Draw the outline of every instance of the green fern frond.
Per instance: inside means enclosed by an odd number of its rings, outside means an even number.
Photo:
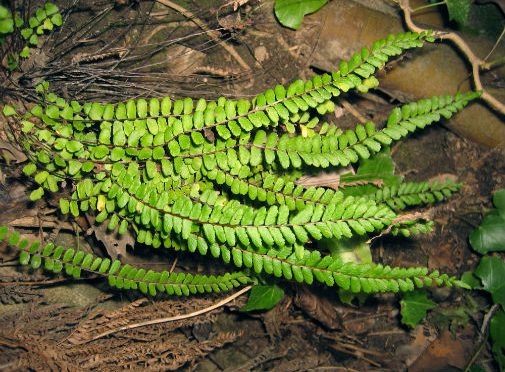
[[[259,252],[238,246],[231,248],[215,243],[208,248],[213,258],[221,258],[226,264],[231,262],[237,267],[244,267],[252,269],[255,273],[260,274],[264,273],[289,280],[294,280],[300,283],[313,284],[318,282],[330,287],[337,286],[346,290],[350,290],[355,293],[362,292],[368,293],[410,291],[418,288],[436,286],[463,286],[455,277],[450,277],[437,271],[429,273],[427,268],[418,267],[406,268],[391,267],[378,264],[364,264],[349,262],[344,262],[340,259],[322,255],[319,251],[311,250],[306,250],[301,246],[295,246],[293,250],[289,249],[276,250],[272,249]],[[199,252],[205,255],[209,251]]]
[[[409,207],[427,204],[432,204],[437,202],[441,202],[449,198],[461,188],[462,184],[448,179],[443,182],[410,182],[402,183],[398,186],[385,187],[379,188],[374,194],[364,196],[379,203],[384,202],[394,210],[403,210]]]
[[[136,268],[128,264],[123,264],[118,260],[111,261],[110,259],[97,257],[92,254],[74,250],[73,248],[66,248],[49,243],[43,246],[37,241],[30,242],[15,231],[11,233],[6,226],[0,226],[0,242],[5,240],[10,245],[20,250],[20,264],[29,265],[34,269],[42,267],[46,270],[55,273],[64,272],[74,278],[80,278],[83,271],[107,278],[109,285],[118,289],[130,290],[138,290],[143,293],[154,296],[158,293],[167,293],[168,295],[187,296],[191,294],[216,292],[217,293],[235,288],[255,281],[242,272],[227,273],[219,276],[197,275],[164,271],[160,272]]]

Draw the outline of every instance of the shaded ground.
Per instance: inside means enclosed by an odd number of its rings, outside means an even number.
[[[310,292],[301,286],[283,282],[287,295],[277,307],[264,314],[245,314],[238,311],[245,301],[244,295],[226,307],[196,318],[123,331],[107,337],[99,337],[101,333],[123,326],[156,318],[180,315],[214,304],[224,296],[154,300],[112,291],[102,282],[94,279],[75,281],[18,268],[15,252],[0,245],[0,325],[0,370],[91,369],[119,370],[124,368],[179,369],[202,371],[241,371],[258,370],[293,371],[387,370],[442,371],[463,369],[474,351],[486,299],[455,290],[437,289],[431,293],[439,304],[425,323],[412,330],[399,324],[399,298],[392,295],[374,296],[353,305],[340,303],[334,289],[319,288]],[[253,73],[248,72],[232,54],[207,37],[192,35],[200,30],[175,11],[151,3],[115,8],[82,2],[67,22],[68,27],[47,42],[50,47],[43,66],[26,67],[25,81],[34,81],[43,75],[59,93],[85,100],[105,98],[115,100],[147,93],[214,97],[218,95],[247,96],[280,82],[285,83],[296,77],[310,76],[312,56],[324,27],[324,11],[307,19],[303,29],[296,33],[280,29],[271,15],[271,4],[251,2],[234,14],[230,6],[221,9],[213,3],[203,8],[190,1],[184,5],[213,29],[220,28],[218,38],[227,40]],[[433,234],[409,239],[380,238],[373,243],[373,259],[393,265],[421,265],[458,275],[475,267],[479,258],[468,249],[467,236],[480,219],[493,191],[505,185],[505,159],[503,152],[474,144],[441,125],[424,131],[391,148],[398,172],[409,180],[424,180],[444,175],[456,177],[465,184],[462,190],[445,204],[433,207],[437,224]],[[154,259],[151,252],[140,249],[140,257],[126,249],[128,241],[117,242],[99,229],[92,229],[89,237],[76,236],[76,231],[87,228],[88,221],[61,221],[55,214],[54,201],[32,205],[26,199],[26,180],[21,177],[18,164],[5,168],[2,163],[0,207],[2,212],[0,223],[13,222],[35,237],[42,230],[62,244],[108,253],[142,265],[160,265],[209,272],[208,261],[182,256],[176,260],[170,252],[158,252]],[[334,118],[344,127],[356,122],[356,113],[379,122],[398,101],[383,92],[362,97],[347,94],[345,106],[338,106]],[[104,18],[84,33],[77,26],[90,19],[99,19]],[[492,368],[489,351],[483,350],[478,359],[482,365]],[[128,48],[125,59],[114,48]],[[403,88],[407,97],[411,94],[407,82]],[[184,40],[176,43],[165,42],[175,38]],[[130,29],[131,19],[136,19],[136,26]]]

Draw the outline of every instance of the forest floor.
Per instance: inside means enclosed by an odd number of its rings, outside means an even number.
[[[121,331],[105,337],[101,333],[143,321],[189,313],[221,301],[227,294],[197,297],[154,299],[111,290],[103,281],[94,278],[75,280],[21,268],[16,261],[16,252],[0,244],[0,370],[67,370],[174,369],[198,371],[382,371],[386,370],[433,371],[463,370],[478,346],[476,342],[488,303],[486,296],[452,289],[435,289],[429,292],[437,305],[423,322],[413,329],[401,324],[399,296],[377,295],[343,304],[334,288],[318,288],[308,291],[304,286],[281,282],[287,296],[273,309],[263,313],[241,313],[247,295],[199,317]],[[325,12],[309,17],[299,32],[282,29],[273,18],[270,3],[251,1],[234,13],[230,5],[221,8],[211,1],[206,7],[193,0],[183,4],[213,31],[212,36],[201,35],[201,30],[176,10],[151,2],[107,8],[107,2],[81,1],[71,14],[61,32],[46,41],[43,53],[25,64],[22,78],[33,81],[43,77],[61,94],[81,100],[116,101],[139,95],[214,96],[251,96],[273,85],[307,77],[323,68],[314,55],[325,26]],[[391,148],[397,174],[408,180],[451,178],[464,182],[462,189],[447,202],[429,207],[436,223],[432,234],[407,238],[382,237],[372,242],[373,261],[402,266],[420,265],[458,276],[476,267],[479,257],[469,247],[468,235],[478,225],[494,191],[505,186],[505,157],[503,151],[476,144],[443,122],[413,136]],[[208,273],[208,260],[160,251],[154,254],[141,246],[133,249],[131,236],[118,240],[86,219],[64,220],[56,214],[57,198],[32,204],[27,199],[31,185],[20,175],[25,156],[4,139],[0,139],[0,151],[10,154],[10,165],[0,164],[0,225],[8,223],[37,238],[41,234],[62,244],[113,256],[147,267],[172,267]],[[386,89],[376,93],[345,95],[328,119],[346,128],[363,118],[381,123],[391,108],[412,95],[407,84],[396,88],[394,96]],[[476,361],[490,371],[493,367],[491,353],[484,347]],[[394,63],[406,67],[415,54]],[[221,47],[223,38],[231,49]],[[60,8],[70,7],[62,2]]]

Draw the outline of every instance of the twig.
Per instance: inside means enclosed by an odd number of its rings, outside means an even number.
[[[345,99],[341,99],[341,103],[344,108],[349,112],[362,124],[366,123],[368,121],[352,104],[346,100]]]
[[[504,27],[500,35],[490,51],[484,59],[484,61],[487,61],[489,58],[494,52],[498,46],[503,37],[504,37],[505,33],[505,27]],[[490,64],[492,64],[491,62]]]
[[[362,352],[360,352],[352,350],[349,350],[345,347],[348,345],[341,346],[337,344],[334,344],[329,347],[335,350],[346,354],[351,355],[359,359],[363,360],[372,365],[375,367],[379,367],[380,369],[381,365],[380,364],[370,359],[363,355],[362,356]]]
[[[201,20],[197,17],[191,12],[180,5],[176,4],[169,0],[156,0],[160,3],[177,11],[187,18],[189,19],[208,34],[210,38],[223,47],[245,70],[251,70],[250,66],[246,63],[233,47],[224,42],[221,42],[219,32],[212,30]]]
[[[467,364],[463,372],[468,372],[473,364],[474,364],[480,353],[484,347],[487,339],[487,333],[490,321],[493,316],[498,310],[500,305],[498,304],[494,304],[489,311],[485,314],[481,328],[478,340],[478,346],[474,352],[471,358]]]
[[[367,337],[377,337],[393,335],[399,334],[404,335],[406,332],[402,330],[398,329],[399,330],[391,330],[383,331],[371,332],[366,334]]]
[[[456,46],[463,54],[472,67],[472,73],[474,86],[477,91],[482,91],[481,99],[485,101],[490,107],[502,115],[505,115],[505,105],[484,89],[481,81],[480,72],[482,70],[488,70],[490,67],[488,63],[484,60],[475,55],[475,54],[465,41],[457,34],[453,32],[438,31],[434,31],[433,36],[442,40],[448,40],[455,44]],[[411,31],[421,33],[429,30],[420,27],[415,24],[412,19],[412,10],[409,4],[409,0],[398,0],[400,7],[404,14],[404,19],[407,26]]]
[[[112,334],[123,331],[142,327],[150,325],[158,324],[176,321],[186,319],[200,315],[211,311],[223,306],[247,292],[252,288],[252,286],[248,286],[231,295],[211,306],[196,311],[188,314],[184,314],[170,317],[166,317],[132,324],[127,325],[110,330],[102,333],[84,342],[82,344],[99,339]]]

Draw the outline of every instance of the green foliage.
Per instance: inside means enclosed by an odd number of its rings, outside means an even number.
[[[283,26],[296,30],[301,26],[304,16],[315,12],[327,3],[328,0],[276,0],[275,3],[274,9],[276,17]]]
[[[446,0],[449,15],[449,19],[455,21],[460,25],[464,25],[467,23],[470,11],[470,7],[472,2],[471,0]]]
[[[486,215],[480,226],[473,231],[470,236],[470,243],[477,252],[481,254],[485,254],[496,251],[505,251],[505,189],[501,189],[494,194],[493,201],[495,208]]]
[[[250,293],[248,301],[245,306],[240,310],[244,311],[268,310],[274,307],[284,296],[284,290],[278,286],[274,284],[275,285],[257,285],[253,287]]]
[[[438,308],[434,310],[432,315],[431,320],[436,327],[441,330],[449,329],[454,336],[458,330],[465,327],[477,315],[479,308],[478,304],[470,294],[466,294],[462,304],[458,306],[451,306],[447,308]]]
[[[338,72],[315,76],[307,81],[298,80],[286,87],[279,85],[251,99],[229,100],[223,97],[214,101],[162,98],[129,100],[118,104],[68,101],[50,92],[44,83],[36,87],[45,99],[22,116],[7,108],[6,112],[19,122],[23,141],[30,162],[23,170],[38,185],[30,196],[34,201],[59,190],[63,182],[73,184],[71,195],[59,201],[61,214],[75,216],[93,213],[97,223],[106,223],[109,230],[119,232],[134,231],[137,243],[209,256],[247,271],[251,276],[268,275],[307,284],[320,283],[353,293],[399,292],[434,286],[468,286],[453,277],[421,267],[400,268],[369,262],[350,262],[337,255],[330,255],[320,241],[330,239],[341,240],[355,238],[365,241],[372,235],[386,233],[408,236],[429,231],[433,222],[407,218],[399,213],[405,208],[442,201],[460,188],[457,183],[406,183],[392,174],[392,166],[382,150],[416,131],[454,114],[480,95],[474,92],[423,99],[394,109],[383,128],[367,123],[345,131],[327,123],[319,123],[320,117],[334,108],[332,99],[352,89],[364,91],[379,84],[373,74],[391,58],[431,40],[431,34],[405,33],[380,40],[343,61]],[[382,185],[358,189],[335,190],[323,187],[303,187],[295,183],[302,171],[341,166],[360,163],[359,182],[369,182],[373,173],[383,181]],[[31,258],[25,254],[23,260],[31,263]],[[378,161],[371,160],[378,153]]]
[[[503,308],[497,312],[490,321],[490,333],[492,344],[492,350],[494,357],[497,362],[499,366],[500,371],[504,371],[505,367],[505,312]]]
[[[0,6],[0,36],[3,34],[8,34],[13,32],[14,28],[14,20],[11,13],[9,9],[1,5]]]
[[[122,264],[117,260],[112,261],[107,258],[96,257],[92,254],[74,250],[73,248],[66,248],[49,243],[44,246],[37,241],[29,243],[26,239],[22,239],[16,231],[12,232],[5,226],[0,226],[0,241],[7,241],[10,246],[17,247],[20,251],[20,264],[25,265],[30,265],[34,270],[42,266],[48,271],[58,273],[64,270],[66,274],[75,278],[80,278],[83,271],[107,278],[110,286],[119,289],[130,290],[138,290],[144,294],[154,296],[158,293],[167,293],[168,295],[187,296],[191,294],[205,293],[226,291],[245,284],[254,282],[248,276],[240,272],[227,273],[219,276],[209,276],[170,272],[165,271],[161,272],[136,268],[128,264]]]
[[[427,311],[432,309],[436,307],[436,304],[428,298],[428,294],[424,291],[416,291],[414,292],[406,293],[400,303],[401,305],[401,319],[402,323],[409,326],[413,328],[426,316]]]
[[[502,258],[496,257],[484,256],[480,261],[479,265],[475,271],[475,275],[482,281],[482,289],[490,293],[494,303],[500,304],[505,309],[505,263]]]
[[[27,25],[21,16],[17,13],[13,15],[10,10],[0,5],[0,42],[4,36],[10,35],[14,36],[19,35],[24,42],[22,49],[15,52],[11,52],[7,55],[8,69],[13,70],[18,67],[19,58],[28,58],[32,47],[37,47],[38,43],[38,37],[42,35],[47,31],[53,31],[54,28],[62,25],[63,20],[58,8],[54,3],[46,2],[43,7],[36,8],[34,14],[28,20]]]
[[[490,322],[491,348],[495,359],[502,371],[505,367],[505,339],[503,330],[505,329],[505,262],[503,258],[499,256],[487,256],[482,257],[478,266],[473,273],[469,272],[464,274],[462,279],[473,288],[486,291],[490,294],[494,304],[499,304],[500,308],[493,317]],[[501,189],[496,192],[493,197],[493,203],[495,208],[488,213],[479,227],[472,232],[470,236],[470,242],[473,248],[479,253],[484,254],[491,252],[505,250],[505,236],[503,232],[505,225],[503,219],[505,215],[505,189]]]

